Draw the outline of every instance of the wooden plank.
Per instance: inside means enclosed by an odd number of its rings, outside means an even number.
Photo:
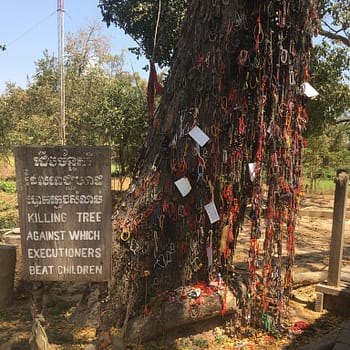
[[[323,311],[324,297],[324,293],[316,292],[315,310],[317,312],[321,312]]]
[[[346,272],[342,271],[341,276],[341,281],[350,282],[350,272],[344,271]]]
[[[110,169],[111,155],[109,147],[42,146],[15,146],[16,176],[19,205],[20,223],[22,243],[24,274],[25,279],[33,281],[105,281],[111,278],[111,174]]]
[[[342,273],[346,272],[344,273],[350,273],[350,265],[346,265],[344,266],[343,266],[341,270],[342,270]]]
[[[339,287],[332,287],[324,284],[320,284],[315,287],[316,292],[332,295],[337,296],[340,294],[341,290],[341,288]]]
[[[318,292],[323,293],[329,295],[338,296],[345,295],[343,294],[350,296],[350,289],[349,284],[340,284],[342,285],[338,287],[330,286],[326,284],[320,284],[315,287],[316,292]]]
[[[342,289],[346,290],[350,289],[350,283],[346,281],[341,281],[340,286]]]
[[[337,170],[337,176],[335,181],[336,185],[334,204],[333,217],[332,232],[330,252],[330,256],[328,272],[328,285],[333,286],[339,286],[341,277],[341,264],[343,253],[344,230],[345,224],[345,217],[347,196],[348,184],[348,174],[343,170]]]

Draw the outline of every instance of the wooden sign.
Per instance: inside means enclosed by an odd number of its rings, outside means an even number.
[[[17,188],[19,204],[20,226],[22,241],[22,256],[24,268],[24,276],[27,280],[40,281],[105,281],[110,279],[111,269],[111,155],[110,147],[41,146],[17,146],[14,151],[15,155]]]

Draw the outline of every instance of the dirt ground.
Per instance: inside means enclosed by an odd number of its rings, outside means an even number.
[[[300,345],[308,343],[336,329],[345,317],[324,311],[320,313],[314,311],[316,296],[314,283],[294,290],[292,299],[290,303],[290,327],[288,332],[279,338],[275,336],[253,329],[242,329],[241,334],[234,336],[226,332],[230,320],[216,320],[189,327],[185,331],[170,335],[165,334],[162,338],[152,343],[141,345],[134,344],[134,349],[154,350],[161,349],[193,350],[206,349],[212,350],[217,349],[298,349]],[[304,195],[299,221],[296,232],[296,252],[294,273],[326,270],[328,266],[332,223],[333,195]],[[84,349],[95,340],[95,328],[80,329],[74,326],[69,317],[73,312],[85,286],[84,284],[61,283],[52,285],[46,307],[48,336],[55,349],[66,350]],[[12,306],[0,310],[0,350],[12,350],[29,349],[28,342],[32,326],[27,284],[20,280],[17,270],[15,301]],[[345,233],[343,260],[343,265],[350,265],[350,216],[348,210]],[[237,247],[238,260],[246,258],[246,254],[249,247],[249,237],[243,234],[240,240],[241,246]],[[15,239],[9,243],[16,243]]]

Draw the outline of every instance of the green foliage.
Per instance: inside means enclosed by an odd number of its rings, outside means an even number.
[[[104,95],[100,99],[98,107],[95,114],[95,124],[103,130],[102,141],[107,144],[111,145],[114,151],[114,161],[120,165],[120,174],[124,176],[137,159],[140,142],[144,139],[147,129],[146,104],[137,88],[132,86],[132,82],[129,76],[110,82],[106,87]]]
[[[44,52],[44,57],[36,62],[37,70],[34,81],[29,83],[29,87],[25,90],[17,87],[13,84],[9,84],[3,96],[4,104],[2,111],[4,118],[11,121],[11,127],[7,131],[7,139],[6,148],[2,150],[2,155],[6,155],[10,152],[13,145],[18,144],[29,144],[34,143],[41,144],[45,143],[52,144],[58,143],[58,120],[57,122],[58,98],[57,84],[58,78],[57,71],[54,58],[49,56],[47,52]]]
[[[133,76],[123,71],[123,57],[110,54],[110,40],[100,35],[100,26],[92,25],[85,31],[80,31],[76,36],[69,34],[66,41],[65,81],[66,103],[66,136],[67,144],[76,145],[109,145],[113,147],[114,162],[118,163],[118,168],[122,176],[131,169],[148,126],[146,112],[146,83],[141,80],[138,75]],[[0,128],[6,141],[0,150],[2,154],[9,153],[14,144],[59,144],[59,117],[58,64],[57,59],[45,52],[43,57],[36,62],[36,73],[26,90],[20,89],[13,85],[8,86],[5,94],[0,98],[0,108],[3,117],[0,123]]]
[[[197,346],[202,349],[205,349],[209,347],[209,343],[207,339],[202,338],[198,337],[197,338],[192,336],[190,339],[193,345],[196,346]]]
[[[309,120],[307,131],[309,138],[308,146],[304,156],[305,173],[308,179],[314,182],[317,177],[327,177],[332,176],[336,168],[345,164],[349,154],[344,147],[346,128],[341,130],[341,135],[335,132],[331,126],[350,118],[344,118],[350,105],[350,93],[349,80],[350,62],[349,47],[343,39],[349,37],[350,0],[342,2],[327,0],[319,2],[319,10],[321,42],[312,50],[311,81],[320,94],[317,99],[307,101]],[[137,53],[144,53],[148,58],[152,57],[154,36],[159,1],[115,0],[100,0],[99,5],[101,9],[104,21],[109,25],[113,23],[119,26],[140,44]],[[159,35],[154,59],[161,64],[169,64],[173,54],[180,28],[186,9],[186,1],[162,1],[161,15],[159,26]],[[162,43],[165,37],[167,43]],[[333,145],[338,144],[338,149]],[[319,144],[323,144],[320,150]]]
[[[219,334],[215,334],[214,342],[216,345],[225,344],[223,343],[227,342],[228,338],[226,335]]]
[[[335,172],[333,175],[333,179],[321,179],[316,181],[316,191],[321,194],[334,194],[335,188],[335,184],[334,180],[335,176]]]
[[[319,0],[319,15],[321,22],[320,33],[333,41],[333,43],[337,44],[341,43],[349,47],[350,45],[350,0]]]
[[[350,100],[349,79],[346,75],[350,68],[349,61],[349,46],[334,35],[341,35],[345,38],[349,37],[350,0],[342,1],[323,0],[319,1],[320,33],[323,38],[332,38],[332,46],[324,40],[320,45],[316,46],[313,52],[312,72],[312,83],[321,94],[315,101],[308,101],[308,110],[310,117],[310,121],[308,130],[309,134],[321,133],[330,123],[334,124],[338,119],[350,106]],[[153,54],[153,42],[156,25],[159,1],[117,0],[100,0],[99,3],[104,21],[109,25],[114,24],[120,27],[140,45],[135,51],[138,55],[142,53],[151,58]],[[162,0],[161,5],[161,13],[158,31],[158,37],[154,60],[162,65],[169,64],[172,59],[177,40],[189,0]]]
[[[8,105],[7,101],[5,97],[0,97],[0,112],[1,116],[0,121],[0,135],[1,139],[0,148],[0,154],[7,156],[9,152],[11,141],[9,135],[13,127],[13,121],[10,114],[6,114],[5,112],[8,107]]]
[[[14,181],[4,180],[0,180],[0,191],[2,191],[8,193],[16,193],[16,183]]]
[[[7,229],[15,227],[18,227],[19,223],[18,213],[17,196],[15,192],[15,186],[14,182],[10,182],[6,184],[4,184],[5,181],[1,182],[0,197],[0,229]]]
[[[330,127],[325,131],[322,134],[310,136],[307,147],[304,151],[304,176],[307,180],[311,189],[313,191],[320,186],[320,180],[333,180],[337,169],[345,169],[349,168],[350,160],[350,152],[346,147],[347,136],[344,127],[340,126],[336,126],[334,127]]]
[[[1,126],[0,128],[1,132],[2,141],[0,148],[1,156],[7,158],[10,154],[12,145],[17,138],[17,129],[18,117],[19,113],[27,114],[26,113],[27,97],[25,91],[17,87],[13,84],[7,84],[6,90],[4,94],[1,98],[1,102],[0,107],[2,117],[0,122]],[[24,118],[22,122],[25,122]]]
[[[100,0],[99,3],[104,21],[109,25],[114,24],[120,27],[138,43],[139,47],[131,49],[137,54],[144,54],[147,58],[151,58],[161,66],[169,65],[172,59],[186,10],[188,1],[186,0],[165,0],[161,1],[160,16],[159,24],[157,30],[157,37],[155,51],[154,48],[154,38],[156,30],[159,5],[160,1],[150,0],[127,0]]]
[[[316,99],[308,101],[307,106],[309,117],[307,133],[309,137],[308,142],[308,148],[305,152],[304,162],[306,176],[316,182],[315,177],[326,177],[333,176],[336,167],[343,167],[348,161],[348,153],[343,146],[349,136],[350,120],[348,116],[350,109],[350,88],[349,84],[350,78],[350,27],[350,1],[319,0],[320,33],[321,40],[312,52],[311,73],[312,83],[320,94]],[[333,136],[334,138],[332,148],[330,143]],[[339,145],[336,150],[335,144]]]
[[[307,107],[310,118],[308,128],[308,134],[320,134],[330,126],[338,123],[340,116],[350,107],[350,90],[348,73],[350,68],[350,63],[349,48],[343,47],[337,47],[331,46],[325,40],[319,45],[315,46],[313,53],[312,68],[312,83],[320,94],[315,100],[308,100]]]

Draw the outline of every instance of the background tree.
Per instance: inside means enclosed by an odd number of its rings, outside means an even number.
[[[321,26],[319,30],[320,34],[325,37],[332,40],[334,42],[341,43],[346,46],[350,48],[350,21],[349,8],[350,4],[349,0],[342,1],[326,0],[320,0],[318,8],[319,8],[319,15]]]
[[[0,127],[1,137],[2,141],[0,145],[0,154],[6,158],[9,154],[11,147],[11,139],[10,134],[14,127],[13,110],[11,111],[9,110],[11,103],[9,100],[10,96],[9,95],[0,96],[0,110],[2,117],[0,123]],[[8,84],[6,89],[8,93],[11,89],[10,85]]]
[[[66,87],[67,99],[68,138],[69,142],[76,144],[78,140],[84,144],[92,144],[98,142],[102,144],[110,140],[105,133],[111,126],[111,119],[117,115],[107,117],[102,114],[112,109],[117,110],[119,114],[126,112],[125,119],[134,119],[138,121],[138,126],[142,127],[135,130],[141,133],[137,136],[142,137],[146,121],[145,114],[147,108],[143,104],[142,91],[139,86],[144,88],[138,75],[133,76],[123,71],[123,57],[110,54],[109,39],[100,36],[100,27],[94,23],[87,31],[80,31],[77,36],[68,35],[67,39],[66,52],[66,62],[67,82]],[[114,127],[108,132],[113,133],[118,132],[117,137],[122,136],[126,126],[120,125],[121,117],[119,120],[114,122]],[[116,91],[112,97],[111,93],[112,90]]]
[[[309,101],[307,106],[309,117],[309,123],[307,131],[308,146],[305,152],[304,163],[304,173],[311,185],[311,189],[316,190],[317,179],[333,178],[337,168],[348,168],[349,152],[346,147],[348,143],[350,120],[347,116],[350,104],[350,96],[349,73],[350,69],[349,12],[349,1],[319,1],[319,16],[320,20],[319,37],[312,52],[312,67],[311,72],[312,80],[320,95],[315,99]]]
[[[110,42],[108,38],[101,36],[99,24],[93,23],[85,30],[80,30],[76,35],[68,34],[66,40],[65,69],[67,137],[67,143],[75,145],[97,145],[106,144],[111,145],[114,153],[114,161],[117,162],[120,175],[125,175],[130,172],[135,161],[140,144],[147,128],[147,121],[145,99],[145,83],[140,78],[138,74],[132,75],[123,71],[123,57],[110,54]],[[36,61],[36,72],[26,89],[21,89],[10,83],[1,99],[2,127],[6,142],[3,147],[3,154],[10,151],[13,144],[59,144],[59,106],[58,81],[58,64],[56,58],[44,51],[44,57]]]
[[[336,169],[349,169],[350,153],[346,146],[348,143],[348,136],[346,132],[347,127],[343,125],[330,125],[328,129],[324,129],[322,133],[311,135],[308,139],[308,145],[305,150],[303,159],[304,169],[305,185],[305,191],[318,191],[318,181],[322,179],[328,179],[333,183]]]
[[[149,59],[153,60],[162,66],[169,65],[174,55],[176,46],[180,31],[187,7],[188,0],[174,0],[156,1],[148,0],[144,1],[132,0],[125,1],[107,0],[100,0],[99,5],[101,9],[104,20],[108,25],[115,24],[124,30],[139,46],[130,49],[138,55],[143,54]],[[157,30],[157,50],[154,52],[154,39]],[[160,15],[161,20],[156,31],[158,14],[158,10]]]
[[[133,77],[127,74],[118,76],[118,78],[110,79],[99,99],[95,115],[95,120],[94,124],[103,130],[101,137],[102,142],[111,146],[114,151],[114,162],[118,164],[117,175],[125,176],[130,175],[136,162],[141,144],[145,138],[148,127],[146,113],[146,103],[145,96],[141,94],[145,89],[145,82],[143,82],[137,77]],[[134,82],[136,78],[138,80],[137,87]]]
[[[308,111],[310,118],[310,122],[308,128],[308,135],[317,135],[328,129],[332,125],[337,125],[341,120],[341,116],[349,109],[350,103],[350,90],[349,79],[350,57],[349,52],[350,48],[331,45],[326,41],[324,41],[314,47],[313,52],[312,68],[311,73],[312,79],[317,90],[321,94],[315,99],[311,99],[308,103]],[[343,125],[346,121],[342,120]]]
[[[348,122],[343,117],[348,110],[349,112],[350,98],[349,74],[350,66],[350,30],[349,1],[319,1],[318,10],[320,23],[318,31],[320,35],[319,39],[312,53],[313,58],[312,71],[312,76],[315,83],[320,94],[319,98],[309,101],[308,108],[310,116],[309,134],[317,134],[328,128],[331,125]]]

